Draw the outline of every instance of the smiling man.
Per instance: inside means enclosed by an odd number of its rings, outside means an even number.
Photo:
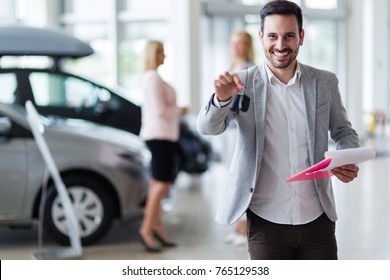
[[[223,204],[219,205],[216,221],[228,225],[235,223],[242,215],[247,214],[247,231],[250,259],[337,259],[337,245],[335,235],[335,222],[337,218],[331,181],[329,178],[313,181],[286,182],[286,178],[324,159],[324,154],[328,149],[328,131],[338,149],[359,147],[359,138],[349,121],[339,93],[338,80],[334,74],[299,63],[297,57],[305,36],[303,28],[302,13],[300,7],[293,2],[280,0],[267,3],[260,12],[261,25],[259,35],[264,51],[266,59],[264,63],[234,74],[225,71],[214,82],[214,93],[205,107],[198,115],[198,129],[202,134],[215,135],[222,134],[233,120],[237,125],[237,139],[233,157],[223,194]],[[344,183],[352,181],[358,175],[358,165],[346,165],[332,170],[333,174]],[[244,99],[241,95],[246,95],[246,103],[250,100],[244,110],[236,100]]]
[[[297,63],[296,59],[299,51],[299,47],[302,46],[304,38],[304,31],[302,28],[302,22],[300,22],[295,15],[268,14],[261,22],[261,29],[259,33],[260,39],[264,49],[264,53],[267,60],[267,65],[279,80],[285,83],[292,77],[296,69]],[[261,11],[264,16],[268,11],[266,9]]]

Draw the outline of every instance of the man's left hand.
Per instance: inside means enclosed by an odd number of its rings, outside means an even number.
[[[350,165],[346,165],[332,169],[331,172],[340,180],[345,183],[351,182],[352,181],[356,178],[358,174],[359,168],[358,166],[353,164],[348,164]]]

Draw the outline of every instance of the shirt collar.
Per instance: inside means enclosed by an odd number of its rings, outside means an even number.
[[[299,63],[297,63],[297,66],[295,72],[293,76],[289,81],[287,85],[290,85],[300,81],[301,73],[301,71]],[[282,82],[275,76],[266,63],[264,63],[266,69],[268,81],[271,85],[273,80],[281,84]]]

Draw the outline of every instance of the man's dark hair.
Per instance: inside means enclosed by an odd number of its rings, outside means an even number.
[[[297,19],[299,30],[300,31],[302,30],[303,26],[302,12],[300,7],[296,4],[293,2],[285,0],[273,0],[264,5],[260,12],[261,25],[261,29],[262,33],[264,29],[264,24],[265,18],[269,15],[275,14],[282,15],[295,15]]]

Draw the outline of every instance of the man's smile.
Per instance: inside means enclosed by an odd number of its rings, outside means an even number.
[[[286,58],[289,54],[290,52],[287,50],[279,51],[275,50],[274,49],[271,53],[275,55],[278,59],[282,59]]]

